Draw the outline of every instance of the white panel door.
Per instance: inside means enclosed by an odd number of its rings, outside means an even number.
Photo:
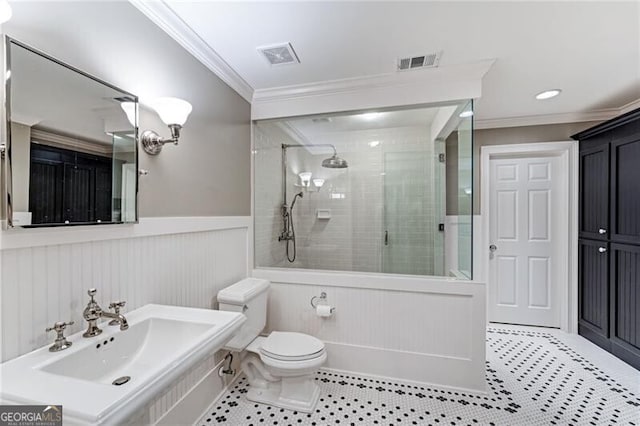
[[[489,321],[552,327],[560,327],[560,282],[566,263],[562,251],[560,236],[562,223],[561,214],[566,213],[559,210],[564,204],[561,199],[564,182],[559,172],[560,162],[558,157],[494,158],[490,162],[490,218],[489,303]]]

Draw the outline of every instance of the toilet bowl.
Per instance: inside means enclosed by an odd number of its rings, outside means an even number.
[[[266,323],[267,294],[270,283],[266,280],[248,278],[222,290],[217,294],[221,310],[243,312],[247,317],[247,321],[241,329],[225,347],[225,349],[240,353],[241,367],[249,382],[249,388],[246,396],[249,400],[291,410],[309,413],[314,411],[320,395],[320,391],[312,375],[326,362],[327,356],[324,343],[315,337],[303,333],[274,331],[267,336],[259,336]]]

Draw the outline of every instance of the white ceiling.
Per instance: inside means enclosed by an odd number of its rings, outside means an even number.
[[[495,63],[483,81],[483,94],[476,106],[476,119],[487,120],[515,117],[566,114],[616,109],[640,98],[640,8],[637,2],[594,1],[590,2],[568,1],[542,2],[535,1],[413,2],[269,2],[167,1],[170,8],[211,48],[254,89],[261,89],[383,74],[395,72],[397,57],[443,51],[440,66],[466,64],[495,57]],[[290,41],[302,63],[295,65],[271,67],[257,51],[256,47]],[[533,95],[550,87],[564,90],[559,97],[545,101],[536,101]]]

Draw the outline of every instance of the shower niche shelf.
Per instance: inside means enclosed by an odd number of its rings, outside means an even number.
[[[331,209],[317,209],[316,212],[316,216],[318,220],[327,220],[331,219]]]

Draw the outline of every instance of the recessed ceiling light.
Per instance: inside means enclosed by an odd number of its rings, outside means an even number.
[[[473,116],[473,111],[469,110],[468,110],[460,113],[459,116],[461,118],[467,118]]]
[[[380,116],[381,114],[382,113],[374,112],[370,112],[372,113],[367,113],[361,114],[358,116],[364,120],[365,120],[369,121],[374,120]]]
[[[554,97],[560,94],[562,90],[558,89],[554,89],[545,91],[538,93],[535,97],[536,99],[541,100],[549,99]]]
[[[380,143],[380,141],[374,140],[376,141],[372,141],[368,142],[368,145],[371,147],[375,147],[379,145]]]

